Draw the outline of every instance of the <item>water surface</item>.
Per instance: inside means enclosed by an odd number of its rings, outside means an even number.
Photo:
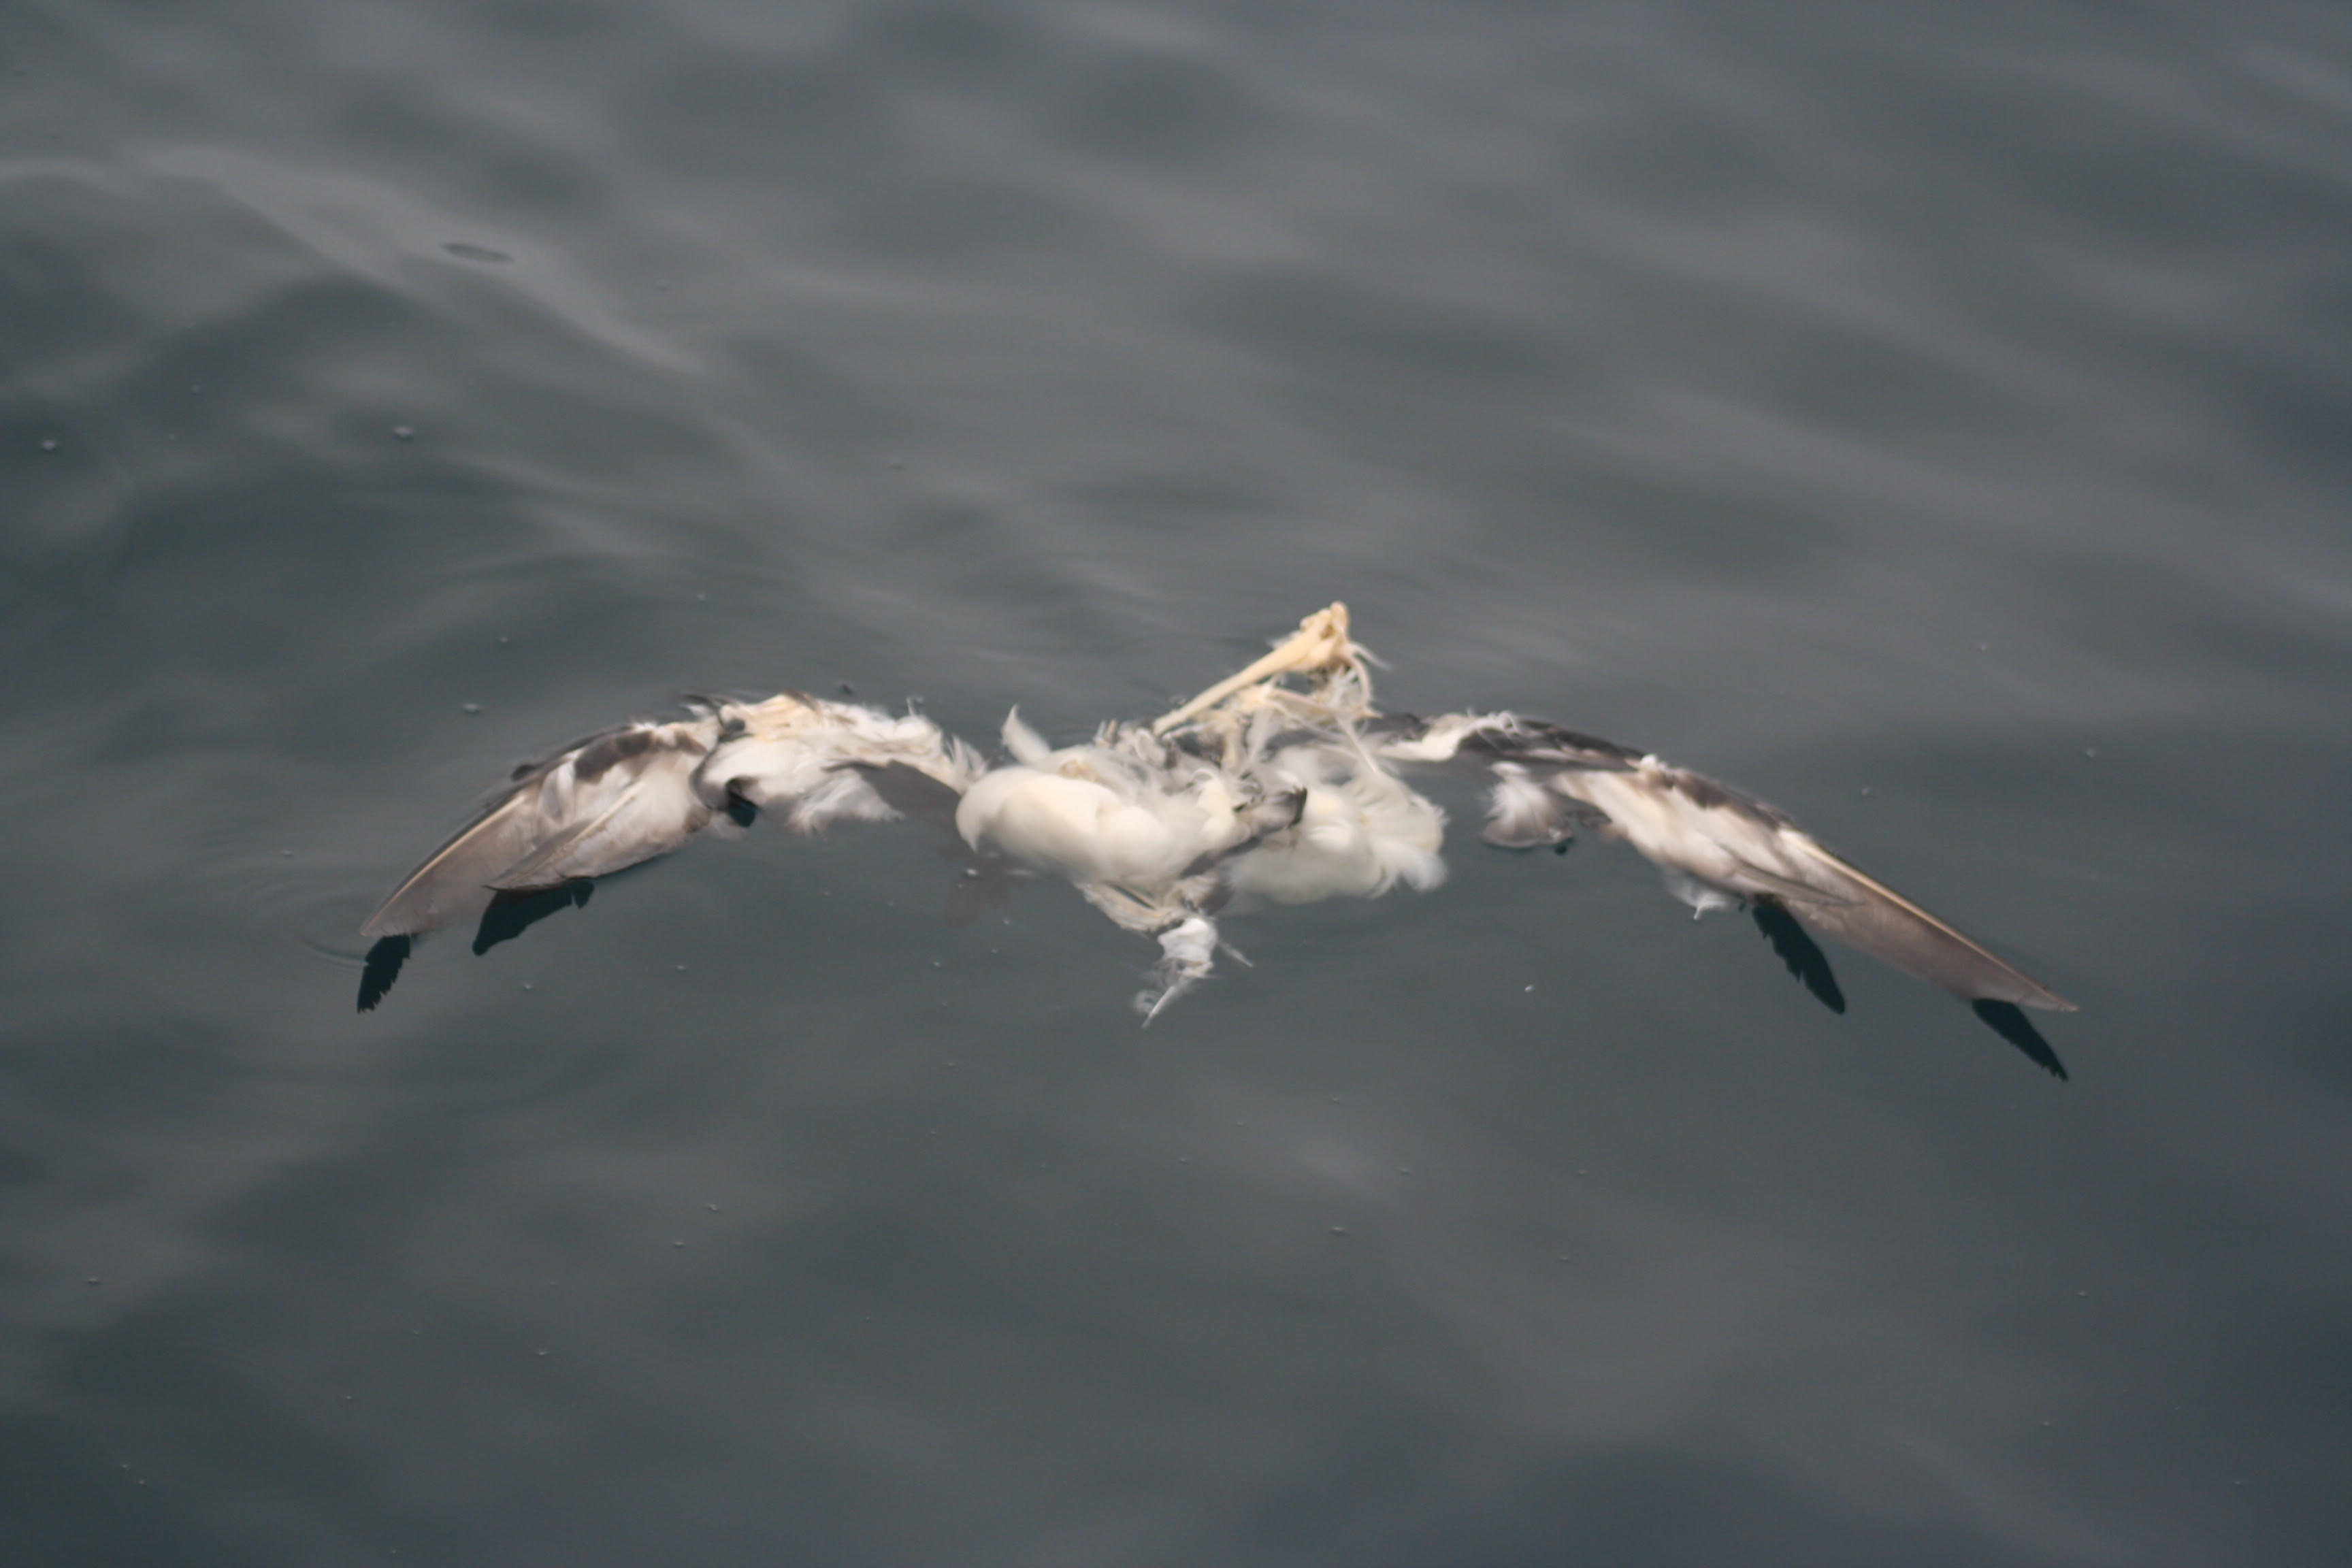
[[[1339,6],[273,4],[21,3],[0,18],[0,1543],[19,1562],[595,1563],[2313,1563],[2343,1541],[2352,1353],[2343,1005],[2352,479],[2352,37],[2328,7]],[[1234,922],[1250,958],[1142,1032],[1128,1005],[1151,951],[1050,887],[969,928],[939,918],[950,868],[913,833],[701,844],[478,958],[460,934],[425,944],[377,1013],[353,1010],[368,910],[515,761],[689,690],[853,689],[987,740],[1011,702],[1052,736],[1160,710],[1342,598],[1400,708],[1519,707],[1738,782],[2084,1005],[2043,1027],[2074,1077],[2058,1084],[1932,990],[1851,958],[1843,1018],[1813,1004],[1744,921],[1692,922],[1630,855],[1507,858],[1459,840],[1444,889]]]

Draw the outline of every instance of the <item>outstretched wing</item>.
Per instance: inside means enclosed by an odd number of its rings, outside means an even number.
[[[589,737],[541,763],[526,765],[480,815],[411,874],[362,929],[375,938],[421,934],[480,916],[497,894],[528,892],[614,872],[676,849],[735,802],[776,811],[788,829],[809,833],[840,820],[887,820],[907,813],[938,815],[938,796],[954,800],[982,768],[978,758],[928,721],[787,693],[756,704],[718,702],[692,719],[667,723],[635,722]]]
[[[515,779],[484,811],[408,876],[362,928],[362,935],[377,938],[425,933],[480,916],[497,893],[533,890],[616,871],[676,849],[712,817],[713,806],[697,791],[696,775],[719,737],[721,719],[708,715],[672,723],[633,723],[588,737],[543,762],[518,769]]]
[[[1580,826],[1624,841],[1661,868],[1676,891],[1700,909],[1747,901],[1775,903],[1806,927],[1967,998],[2067,1012],[2074,1005],[1948,924],[1824,847],[1781,812],[1729,786],[1609,742],[1507,713],[1398,722],[1378,743],[1395,761],[1469,764],[1486,773],[1489,791],[1488,841],[1513,849],[1566,844]]]

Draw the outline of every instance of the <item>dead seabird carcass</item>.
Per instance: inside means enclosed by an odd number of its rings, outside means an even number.
[[[1654,862],[1693,910],[1746,909],[1814,994],[1842,1012],[1843,1000],[1812,933],[1863,951],[1970,1001],[1990,1024],[2054,1073],[2063,1068],[2018,1008],[2071,1011],[2074,1004],[1823,847],[1782,813],[1736,789],[1630,748],[1510,712],[1382,715],[1342,604],[1313,614],[1265,657],[1149,724],[1114,721],[1082,743],[1055,749],[1013,712],[993,763],[926,718],[789,692],[761,701],[701,700],[687,719],[614,728],[520,769],[478,816],[406,878],[362,929],[375,939],[360,1005],[379,1001],[415,936],[472,919],[483,921],[478,951],[551,907],[583,900],[589,880],[672,851],[718,820],[771,814],[795,833],[913,816],[947,830],[965,859],[966,900],[999,895],[1007,876],[1059,878],[1121,927],[1157,938],[1163,953],[1138,1003],[1148,1018],[1213,973],[1221,919],[1257,906],[1432,889],[1444,879],[1444,814],[1411,780],[1431,771],[1473,775],[1486,791],[1486,842],[1505,848],[1565,847],[1580,829],[1626,843]]]

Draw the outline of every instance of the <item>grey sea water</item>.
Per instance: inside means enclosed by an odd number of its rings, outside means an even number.
[[[2352,630],[2352,28],[2336,6],[527,3],[14,0],[0,32],[0,1559],[29,1564],[2318,1563],[2352,1534],[2352,1082],[2345,1021]],[[1159,710],[1342,598],[1399,708],[1517,707],[1736,781],[2083,1004],[2041,1025],[2073,1076],[2059,1083],[1930,988],[1843,958],[1844,1016],[1815,1005],[1743,921],[1692,921],[1629,854],[1503,857],[1458,830],[1445,888],[1234,921],[1250,959],[1141,1031],[1128,1002],[1152,952],[1051,886],[970,927],[940,918],[950,867],[911,832],[702,844],[477,957],[461,931],[422,945],[381,1009],[357,1013],[362,920],[513,763],[690,690],[853,689],[988,741],[1010,704],[1056,738]]]

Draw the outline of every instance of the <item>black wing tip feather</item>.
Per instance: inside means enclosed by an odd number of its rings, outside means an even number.
[[[527,890],[499,890],[483,911],[471,949],[477,956],[487,953],[492,947],[519,936],[531,925],[568,908],[585,907],[594,889],[594,882],[578,879],[551,887]]]
[[[414,939],[406,934],[383,936],[371,948],[365,957],[357,999],[357,1012],[365,1013],[374,1010],[392,988],[413,949]]]
[[[1798,979],[1811,994],[1832,1012],[1843,1016],[1847,1005],[1826,953],[1789,911],[1775,900],[1760,898],[1750,904],[1750,916],[1790,974]]]
[[[1979,998],[1969,1004],[1975,1015],[2001,1037],[2060,1081],[2069,1081],[2070,1075],[2057,1054],[2015,1003]]]
[[[1834,1013],[1844,1014],[1846,1005],[1824,952],[1791,914],[1775,901],[1760,899],[1750,904],[1750,915],[1788,969],[1819,1000]],[[1970,1009],[1979,1020],[2036,1065],[2062,1082],[2070,1081],[2070,1075],[2060,1057],[2016,1003],[1989,998],[1969,999]]]

